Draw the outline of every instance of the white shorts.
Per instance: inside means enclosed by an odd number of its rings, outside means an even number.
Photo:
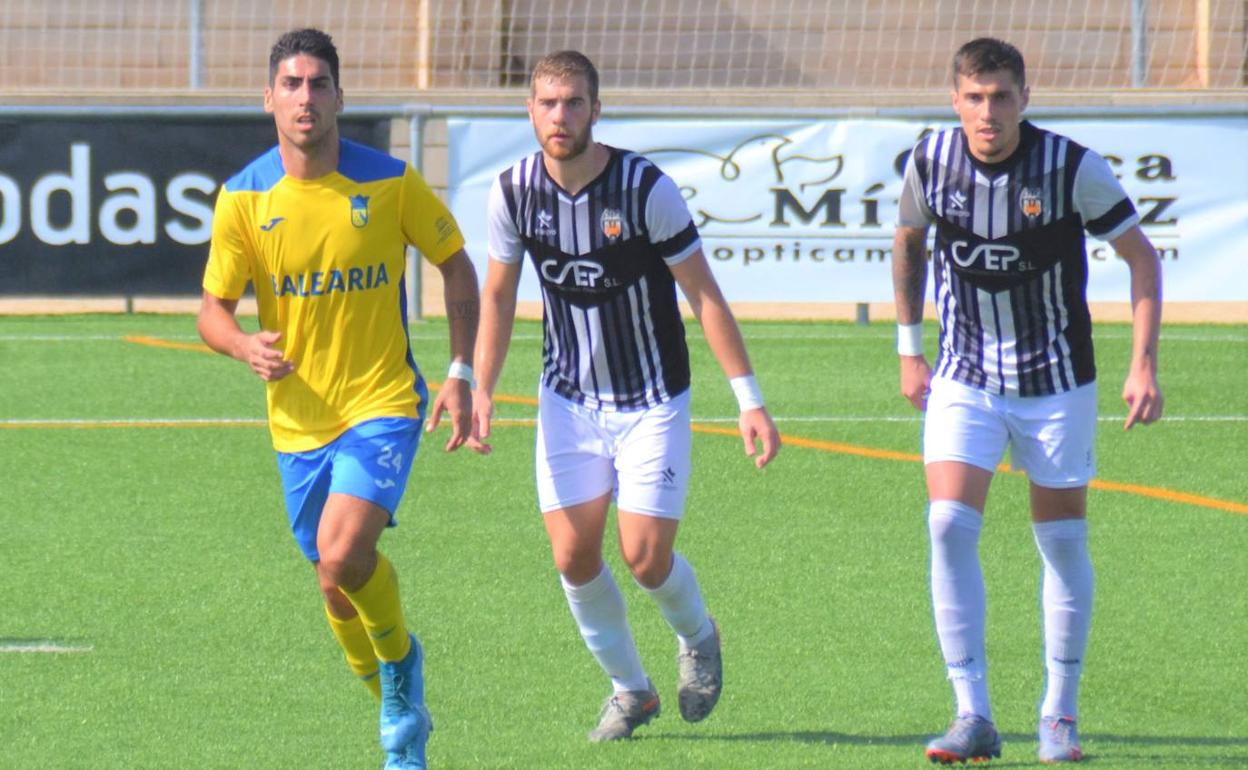
[[[539,506],[543,513],[589,501],[613,491],[618,510],[679,520],[683,513],[691,464],[690,394],[688,390],[667,403],[641,411],[607,412],[584,407],[544,387],[540,388],[536,448],[536,472]]]
[[[956,461],[995,471],[1008,445],[1011,450],[1011,466],[1026,472],[1030,480],[1039,486],[1051,488],[1073,488],[1087,485],[1096,473],[1094,447],[1097,407],[1096,382],[1056,395],[1024,397],[991,394],[951,380],[934,377],[927,403],[923,439],[924,462]]]

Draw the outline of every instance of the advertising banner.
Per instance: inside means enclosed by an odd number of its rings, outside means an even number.
[[[595,128],[596,140],[645,154],[676,181],[701,232],[704,252],[729,300],[773,302],[892,302],[891,243],[906,156],[923,133],[948,127],[954,122],[866,118],[838,120],[713,120],[603,119]],[[1066,135],[1106,157],[1139,212],[1143,229],[1162,256],[1166,299],[1184,301],[1248,301],[1248,117],[1159,117],[1124,117],[1040,119],[1037,125]],[[539,148],[525,118],[452,119],[449,126],[451,208],[469,239],[468,248],[480,271],[485,268],[485,202],[491,182],[502,170]],[[1129,270],[1108,245],[1088,237],[1089,297],[1092,301],[1127,301],[1130,295]],[[524,271],[521,299],[541,299],[531,268]]]
[[[216,191],[224,181],[277,142],[271,117],[248,118],[144,119],[12,119],[0,121],[0,295],[198,295],[208,248]],[[341,135],[386,151],[390,128],[387,121],[340,119]]]

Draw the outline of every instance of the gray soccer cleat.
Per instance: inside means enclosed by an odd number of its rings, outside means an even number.
[[[1080,761],[1083,756],[1077,732],[1075,720],[1068,717],[1046,716],[1041,718],[1039,726],[1039,759],[1041,763],[1051,764]]]
[[[660,699],[651,682],[648,689],[615,693],[604,703],[598,726],[587,735],[591,742],[605,742],[625,739],[629,738],[637,727],[647,723],[660,714]]]
[[[677,658],[679,674],[678,697],[681,716],[687,722],[697,722],[706,718],[714,708],[720,696],[722,685],[722,664],[720,636],[717,624],[711,617],[712,634],[697,645],[681,651]]]
[[[932,740],[927,745],[925,754],[932,763],[949,764],[956,762],[964,763],[968,760],[979,761],[1000,757],[1002,745],[1000,737],[993,723],[981,717],[967,714],[958,716],[945,735]]]

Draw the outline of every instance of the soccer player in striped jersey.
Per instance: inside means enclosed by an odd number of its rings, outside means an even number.
[[[705,719],[719,698],[722,676],[718,627],[707,611],[692,567],[673,548],[690,474],[689,358],[675,288],[679,284],[738,398],[745,451],[760,469],[779,451],[779,436],[763,404],[737,324],[703,256],[696,228],[675,183],[643,156],[593,141],[592,127],[600,115],[597,71],[583,54],[566,50],[542,58],[533,70],[528,110],[541,150],[515,164],[496,179],[488,203],[489,265],[482,296],[482,325],[475,358],[479,381],[474,398],[474,448],[488,452],[493,392],[509,345],[524,254],[528,253],[539,277],[544,304],[544,368],[540,384],[536,466],[539,503],[569,606],[586,644],[614,685],[590,740],[621,740],[659,713],[659,696],[638,655],[627,620],[623,597],[601,554],[609,504],[615,497],[621,553],[636,581],[654,600],[678,638],[678,703],[686,721]]]
[[[937,634],[957,703],[957,714],[949,733],[930,742],[925,753],[935,763],[999,757],[1001,742],[992,721],[986,680],[984,587],[977,547],[989,484],[1008,444],[1014,464],[1028,473],[1034,537],[1043,562],[1042,596],[1047,684],[1039,715],[1040,760],[1047,762],[1077,761],[1083,756],[1076,729],[1078,691],[1092,607],[1093,572],[1087,549],[1086,492],[1093,474],[1096,395],[1084,233],[1109,242],[1130,269],[1134,348],[1122,396],[1128,407],[1125,428],[1160,419],[1163,401],[1156,374],[1161,305],[1160,263],[1132,204],[1102,157],[1070,140],[1021,120],[1029,95],[1021,53],[1008,43],[983,37],[965,44],[953,59],[953,105],[961,126],[929,135],[918,143],[907,164],[893,253],[902,394],[925,414],[924,457],[930,506],[931,586]],[[927,270],[926,235],[933,222],[937,227],[932,267],[940,328],[939,351],[933,368],[923,355],[921,327]]]
[[[266,383],[269,421],[293,534],[304,555],[315,566],[328,620],[351,668],[381,700],[380,732],[389,770],[425,768],[425,746],[432,724],[424,703],[421,646],[405,625],[394,568],[376,548],[402,497],[427,411],[428,391],[409,347],[404,290],[405,246],[412,244],[443,273],[450,329],[451,371],[433,405],[430,428],[448,411],[454,428],[446,450],[460,447],[471,431],[470,360],[479,306],[476,277],[454,218],[413,169],[401,160],[340,138],[336,118],[343,105],[337,50],[328,34],[306,28],[283,35],[272,48],[264,104],[275,120],[279,143],[225,183],[217,200],[198,331],[210,347],[245,363]],[[245,333],[234,315],[247,283],[252,283],[260,313],[260,332]]]

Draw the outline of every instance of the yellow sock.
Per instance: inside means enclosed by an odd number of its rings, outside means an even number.
[[[397,576],[389,560],[378,552],[376,569],[363,587],[354,592],[342,591],[358,611],[361,622],[366,630],[377,658],[383,661],[392,662],[402,660],[410,651],[410,640],[405,624],[399,597]]]
[[[380,699],[380,681],[378,677],[378,661],[369,637],[358,615],[348,619],[337,618],[326,604],[325,610],[328,621],[335,637],[344,652],[346,661],[350,668],[376,698]]]

